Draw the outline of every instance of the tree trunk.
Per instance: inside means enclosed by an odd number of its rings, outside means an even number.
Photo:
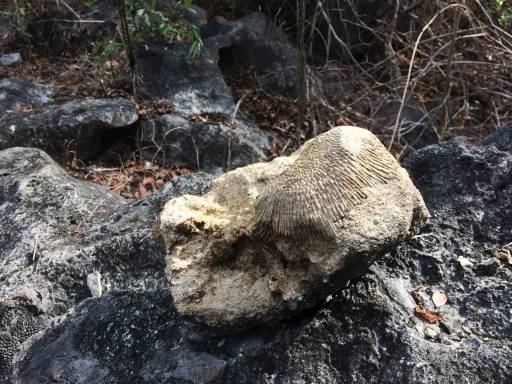
[[[300,107],[298,128],[303,130],[307,111],[308,86],[307,71],[307,65],[305,41],[305,0],[297,0],[297,22],[298,32],[297,36],[298,42],[297,42],[299,51],[298,74],[297,72],[299,83],[298,97],[299,109]]]
[[[118,14],[119,19],[120,23],[120,29],[127,55],[129,63],[132,80],[133,95],[136,96],[136,59],[129,31],[127,17],[125,0],[112,0],[114,6]]]

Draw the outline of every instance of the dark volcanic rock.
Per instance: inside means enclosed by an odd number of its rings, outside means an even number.
[[[116,24],[111,17],[111,10],[106,1],[100,1],[95,5],[86,10],[85,14],[81,15],[82,19],[97,20],[95,23],[83,23],[77,22],[77,18],[75,14],[65,8],[47,10],[29,19],[26,28],[30,36],[31,43],[36,51],[42,55],[59,57],[64,56],[74,56],[92,49],[95,43],[108,38],[114,38],[116,31]]]
[[[491,145],[501,150],[505,151],[512,152],[512,122],[510,122],[500,127],[494,132],[489,135],[482,140],[480,144],[487,146]]]
[[[267,92],[274,94],[279,94],[292,97],[296,97],[298,93],[297,65],[298,61],[298,50],[289,40],[282,30],[275,25],[273,21],[261,13],[256,12],[237,20],[234,28],[230,34],[231,44],[223,47],[218,53],[221,57],[220,66],[225,70],[236,70],[242,67],[254,67],[260,71],[258,85]],[[211,22],[210,29],[221,31],[226,22],[220,17]]]
[[[315,30],[313,41],[314,53],[312,59],[318,64],[322,65],[333,59],[340,59],[354,65],[353,58],[360,61],[374,60],[380,58],[386,50],[374,36],[374,29],[386,24],[392,23],[395,16],[395,4],[389,1],[373,0],[340,1],[336,0],[328,0],[320,2],[313,0],[306,0],[306,15],[318,15],[314,18]],[[291,26],[296,26],[296,2],[292,0],[254,0],[236,2],[237,7],[243,13],[254,11],[260,11],[271,17],[280,25]],[[396,20],[398,30],[411,31],[411,19],[413,19],[414,12],[421,12],[422,3],[412,0],[405,0],[400,3]]]
[[[134,123],[139,117],[133,104],[127,100],[118,98],[116,99],[85,99],[43,109],[38,109],[28,112],[14,112],[7,115],[0,123],[0,149],[18,146],[25,146],[41,148],[53,155],[61,155],[66,151],[76,152],[82,158],[90,157],[102,149],[102,140],[106,132],[111,129],[121,129]]]
[[[27,80],[16,78],[7,78],[0,80],[0,115],[4,115],[7,111],[11,111],[19,109],[25,106],[41,106],[50,102],[51,102],[54,92],[50,87],[31,82]]]
[[[512,382],[512,301],[512,267],[506,258],[493,259],[494,250],[512,241],[512,155],[492,147],[475,147],[466,141],[459,139],[421,149],[407,159],[406,164],[432,215],[426,231],[400,247],[372,267],[370,272],[318,307],[274,328],[260,328],[232,336],[221,336],[178,317],[163,279],[163,254],[150,237],[152,221],[162,202],[159,198],[120,208],[116,213],[104,213],[74,242],[77,256],[64,263],[59,256],[66,248],[53,244],[60,253],[38,259],[41,267],[36,270],[41,280],[56,287],[43,295],[43,301],[80,292],[64,303],[79,303],[55,324],[36,324],[39,329],[47,328],[23,343],[0,337],[0,356],[14,356],[15,366],[13,383],[87,382],[104,383],[309,383],[487,383],[500,384]],[[86,299],[85,276],[93,270],[101,271],[106,289],[103,297]],[[442,312],[443,319],[431,325],[415,313],[416,306]],[[13,249],[2,248],[1,267],[26,273],[27,264],[17,264],[8,258]],[[448,294],[448,303],[440,308],[434,307],[430,297],[435,289]],[[16,206],[16,187],[3,188],[2,200]],[[35,211],[16,222],[29,228]],[[186,190],[172,187],[165,199]],[[25,294],[27,305],[37,301],[37,296]],[[23,335],[11,323],[9,332]]]
[[[71,282],[76,269],[68,263],[71,255],[64,238],[71,236],[76,228],[94,211],[99,202],[103,202],[105,207],[118,207],[123,204],[123,200],[95,184],[81,182],[70,177],[42,151],[36,149],[12,148],[0,152],[0,213],[2,230],[0,234],[0,321],[0,375],[4,375],[19,344],[45,324],[49,315],[63,313],[80,295],[82,288]],[[12,349],[5,350],[5,345],[10,345]]]
[[[297,96],[297,84],[296,67],[298,51],[289,41],[286,36],[269,18],[259,13],[254,13],[231,22],[219,16],[201,27],[201,34],[205,44],[197,58],[190,58],[188,45],[178,44],[141,44],[138,48],[138,61],[141,80],[141,90],[145,95],[155,99],[166,99],[174,102],[176,113],[183,116],[206,112],[233,113],[235,106],[231,92],[224,80],[222,70],[238,69],[243,66],[256,67],[260,71],[259,86],[270,93]]]
[[[399,132],[396,134],[411,147],[415,149],[419,149],[438,142],[438,137],[435,128],[438,124],[434,116],[431,116],[417,101],[409,100],[404,106],[401,112]],[[376,122],[392,130],[395,125],[397,115],[400,109],[401,101],[392,100],[390,101],[383,101],[377,108],[374,118]]]
[[[168,166],[177,166],[204,170],[216,174],[222,173],[226,169],[232,169],[254,163],[263,161],[267,158],[262,149],[269,146],[269,138],[259,129],[248,121],[236,120],[232,123],[228,122],[223,123],[191,122],[177,116],[169,115],[164,115],[153,121],[146,121],[141,124],[137,136],[138,146],[143,156],[148,160],[155,160]]]
[[[235,104],[230,90],[223,78],[222,73],[217,64],[218,58],[218,49],[204,48],[196,59],[189,56],[189,46],[181,44],[164,44],[150,43],[140,45],[138,49],[138,69],[141,79],[140,90],[145,96],[155,99],[171,100],[174,104],[176,113],[186,116],[208,112],[231,114],[234,110]]]
[[[136,203],[126,204],[125,200],[97,185],[71,178],[52,160],[40,150],[24,148],[12,148],[0,152],[0,213],[2,228],[0,238],[0,383],[9,382],[6,378],[13,364],[13,356],[27,338],[48,326],[55,319],[92,295],[87,285],[87,276],[93,272],[99,272],[104,293],[117,290],[129,290],[149,292],[168,287],[163,275],[164,265],[164,252],[153,239],[152,226],[158,213],[165,201],[182,193],[201,194],[208,190],[211,176],[204,174],[187,175],[167,185],[162,191]]]

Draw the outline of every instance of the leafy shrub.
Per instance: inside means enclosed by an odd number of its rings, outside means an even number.
[[[495,0],[495,5],[498,16],[498,21],[501,27],[505,29],[510,30],[512,26],[512,5],[509,1],[505,0]]]
[[[95,43],[91,54],[96,61],[101,62],[105,62],[113,59],[118,57],[123,48],[122,43],[117,40],[108,39],[102,42]]]
[[[186,0],[170,2],[163,2],[163,7],[155,0],[124,0],[127,10],[127,14],[130,32],[134,41],[153,40],[160,40],[168,43],[177,42],[186,42],[191,44],[190,51],[191,56],[195,57],[199,54],[203,44],[198,27],[183,16],[185,8],[193,11],[191,0]],[[30,41],[31,37],[26,28],[26,21],[30,16],[39,15],[46,11],[65,9],[57,0],[19,0],[15,2],[8,1],[6,5],[0,6],[0,17],[10,19],[19,40],[27,45]],[[112,56],[113,51],[119,48],[118,42],[109,40],[95,45],[93,56],[100,58]],[[67,3],[78,13],[98,2],[97,0],[68,0]]]
[[[155,0],[148,1],[140,0],[129,0],[129,6],[134,24],[133,37],[135,41],[152,40],[159,40],[170,43],[173,42],[191,42],[190,52],[191,56],[195,57],[199,54],[203,44],[200,34],[198,26],[190,22],[183,16],[183,12],[186,8],[190,8],[192,4],[190,0],[176,2],[168,6],[164,9],[159,9]]]

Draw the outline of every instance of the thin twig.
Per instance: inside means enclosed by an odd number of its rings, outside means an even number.
[[[59,0],[59,2],[63,4],[77,19],[79,19],[81,18],[79,14],[63,0]]]
[[[461,16],[461,10],[457,8],[455,11],[455,19],[452,28],[452,36],[450,42],[450,46],[447,63],[446,78],[443,101],[444,105],[441,126],[441,131],[439,141],[442,142],[446,136],[448,131],[449,109],[449,104],[448,102],[450,95],[452,87],[451,85],[452,81],[451,74],[453,65],[452,65],[455,52],[455,47],[456,35],[459,28]]]
[[[90,214],[77,225],[76,226],[74,230],[76,232],[78,232],[81,226],[91,218],[102,204],[105,202],[105,199],[102,199],[99,204],[92,210]]]
[[[466,8],[458,4],[453,4],[445,7],[435,14],[423,28],[417,38],[414,46],[413,51],[410,62],[406,81],[401,101],[401,104],[397,116],[391,140],[388,147],[388,150],[391,150],[397,132],[400,124],[400,120],[403,109],[406,101],[408,88],[411,79],[411,75],[415,57],[418,49],[419,44],[423,35],[429,28],[437,18],[440,15],[449,9],[454,8],[461,7]]]

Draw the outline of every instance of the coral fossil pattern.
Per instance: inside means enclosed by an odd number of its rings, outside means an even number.
[[[174,303],[180,313],[208,325],[228,332],[289,317],[311,307],[346,285],[348,281],[362,275],[373,262],[403,241],[419,232],[429,215],[420,195],[407,174],[372,133],[362,128],[345,126],[335,128],[309,141],[289,157],[279,157],[268,163],[253,164],[224,174],[213,182],[211,191],[203,196],[182,196],[167,202],[160,216],[159,230],[167,249],[167,272]]]
[[[276,177],[260,196],[256,204],[256,218],[253,234],[263,240],[281,236],[319,241],[331,238],[343,227],[343,219],[349,210],[367,198],[366,189],[398,179],[394,158],[385,150],[377,138],[365,131],[353,128],[351,133],[357,137],[364,136],[356,146],[355,137],[348,137],[355,142],[347,146],[347,135],[342,134],[343,129],[334,129],[307,143],[301,151],[296,162],[282,174]]]

